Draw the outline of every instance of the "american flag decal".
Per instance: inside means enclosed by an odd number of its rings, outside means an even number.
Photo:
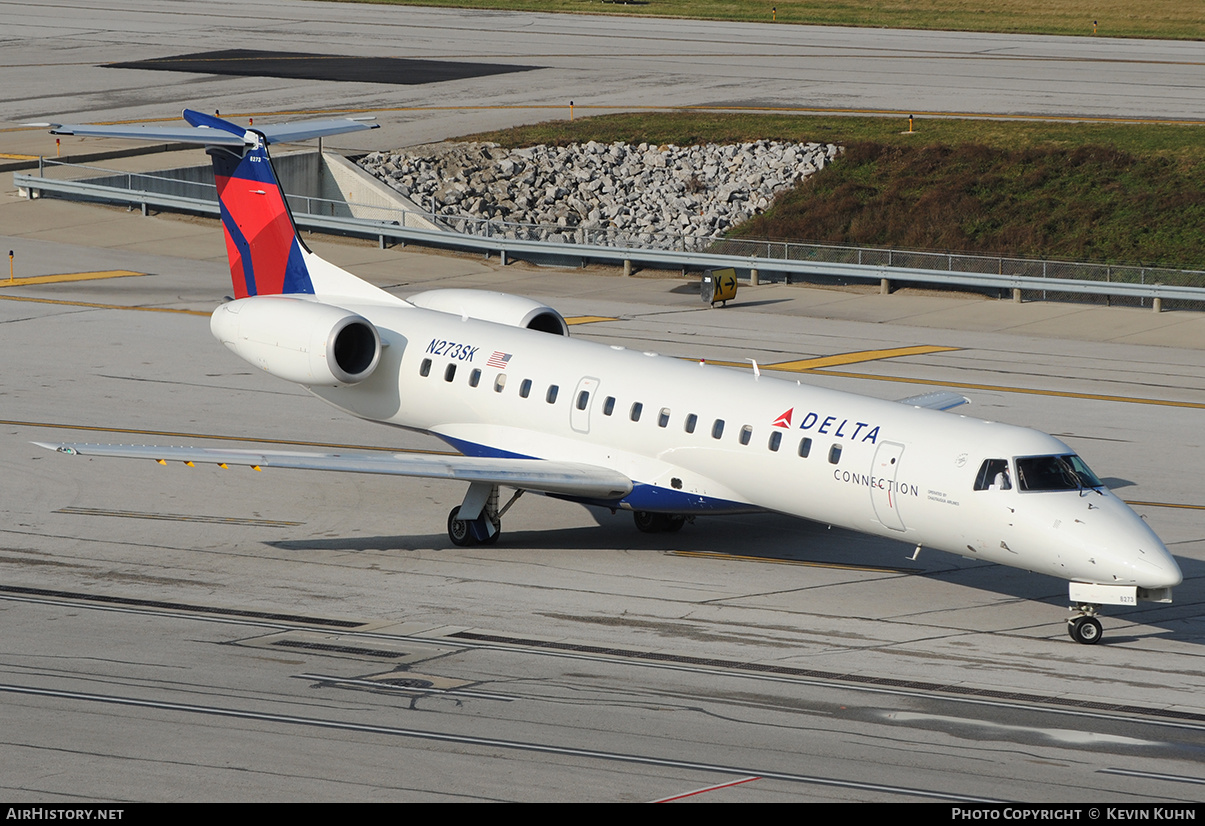
[[[507,366],[512,354],[506,353],[499,351],[494,351],[492,355],[487,362],[487,366],[494,368],[505,369]]]

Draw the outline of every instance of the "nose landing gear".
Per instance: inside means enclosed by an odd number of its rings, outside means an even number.
[[[1068,633],[1071,638],[1078,643],[1086,645],[1093,645],[1100,641],[1103,635],[1102,625],[1096,617],[1099,606],[1095,604],[1082,603],[1069,610],[1077,611],[1078,615],[1068,619]]]

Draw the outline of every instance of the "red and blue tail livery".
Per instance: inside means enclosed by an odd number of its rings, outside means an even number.
[[[185,110],[184,118],[195,127],[220,130],[245,138],[246,142],[239,147],[212,145],[207,149],[212,159],[235,297],[240,298],[259,295],[310,294],[315,293],[289,209],[261,135],[219,118],[191,110]]]

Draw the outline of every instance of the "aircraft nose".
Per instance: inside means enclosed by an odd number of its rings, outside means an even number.
[[[1160,542],[1157,550],[1153,553],[1145,549],[1143,560],[1146,564],[1142,573],[1140,585],[1147,588],[1170,588],[1181,584],[1183,580],[1182,572],[1176,560]]]

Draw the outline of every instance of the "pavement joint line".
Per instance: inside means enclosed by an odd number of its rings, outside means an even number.
[[[675,550],[667,553],[672,556],[680,557],[779,564],[817,568],[891,574],[914,574],[920,571],[903,568],[889,568],[852,564],[775,558],[701,551],[691,551]]]

